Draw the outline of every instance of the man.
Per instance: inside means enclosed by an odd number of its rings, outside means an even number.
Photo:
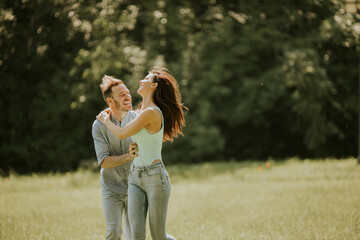
[[[127,182],[130,165],[133,158],[128,153],[131,142],[131,138],[127,138],[121,141],[115,136],[101,123],[97,120],[95,120],[92,127],[92,132],[98,163],[101,167],[101,175],[100,179],[101,185],[101,195],[103,208],[106,224],[106,240],[121,240],[122,231],[122,217],[124,214],[124,235],[126,240],[131,240],[131,235],[130,226],[127,213]],[[118,126],[124,127],[136,117],[136,113],[132,109],[132,99],[129,91],[121,80],[105,75],[100,86],[104,99],[109,106],[110,120]]]

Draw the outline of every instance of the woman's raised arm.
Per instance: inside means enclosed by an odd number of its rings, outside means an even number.
[[[143,111],[137,116],[137,117],[128,124],[125,127],[121,128],[120,127],[115,125],[110,119],[110,115],[105,111],[100,112],[97,116],[96,118],[102,123],[116,136],[121,140],[133,135],[141,130],[141,129],[154,122],[157,121],[157,116],[153,110],[151,109],[147,109]]]

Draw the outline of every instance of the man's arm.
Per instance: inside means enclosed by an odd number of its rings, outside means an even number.
[[[129,153],[118,156],[109,156],[105,157],[101,163],[101,167],[105,169],[107,168],[111,168],[120,166],[133,160],[133,156],[132,158]]]
[[[118,156],[111,156],[108,143],[105,139],[103,133],[100,129],[102,125],[99,121],[95,121],[92,128],[92,135],[94,140],[94,144],[97,157],[98,163],[103,168],[110,168],[120,166],[132,160],[133,156],[132,158],[129,153]]]

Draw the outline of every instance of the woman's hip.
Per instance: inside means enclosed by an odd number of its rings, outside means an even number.
[[[131,184],[136,185],[140,187],[145,190],[151,190],[162,189],[166,191],[170,191],[170,181],[169,176],[162,162],[159,162],[152,165],[145,167],[137,167],[133,165],[130,167],[129,180],[129,185]]]

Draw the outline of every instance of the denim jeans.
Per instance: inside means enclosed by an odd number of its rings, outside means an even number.
[[[106,225],[106,240],[121,240],[122,230],[122,218],[124,215],[124,235],[126,240],[131,240],[131,234],[127,211],[127,196],[125,195],[117,194],[110,190],[102,186],[101,189],[101,195]]]
[[[151,235],[153,240],[175,240],[175,238],[166,233],[166,221],[168,204],[171,188],[169,177],[164,165],[161,162],[147,167],[138,167],[132,166],[130,170],[128,192],[128,211],[131,228],[132,240],[145,240],[146,236],[146,221],[147,211],[149,214],[149,222]]]

